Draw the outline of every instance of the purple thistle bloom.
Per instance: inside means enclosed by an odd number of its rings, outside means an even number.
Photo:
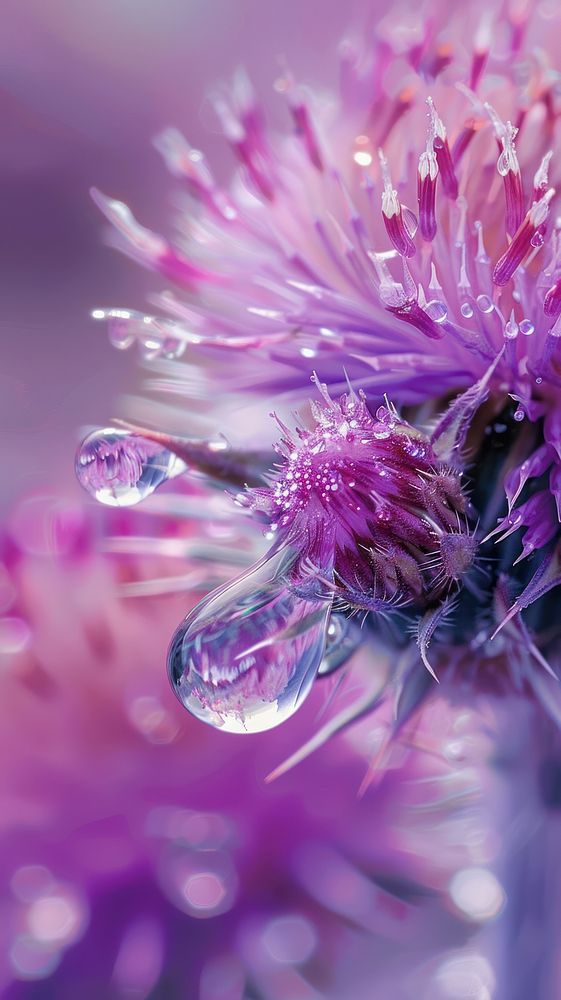
[[[126,206],[94,193],[95,200],[117,228],[119,244],[179,288],[155,297],[161,314],[147,317],[123,309],[109,311],[110,334],[119,347],[137,342],[158,376],[153,387],[183,397],[187,416],[168,406],[168,419],[210,427],[212,437],[187,439],[139,428],[96,432],[84,445],[76,466],[82,483],[102,501],[129,505],[181,472],[204,474],[214,482],[252,488],[238,499],[265,520],[270,557],[193,611],[174,637],[169,673],[185,705],[215,725],[263,729],[290,715],[308,691],[321,663],[332,612],[368,615],[368,631],[389,614],[416,625],[419,657],[430,670],[427,647],[456,608],[458,639],[482,643],[478,621],[488,608],[487,641],[510,621],[520,621],[529,662],[535,659],[532,633],[541,631],[541,601],[527,631],[519,614],[557,585],[561,464],[558,342],[559,230],[550,217],[556,194],[548,179],[554,156],[555,91],[545,62],[521,54],[525,35],[547,47],[548,20],[538,12],[530,21],[507,21],[497,45],[485,18],[470,50],[462,17],[447,26],[457,50],[440,46],[434,26],[422,28],[412,48],[388,21],[370,41],[343,47],[339,100],[315,99],[285,72],[276,89],[287,98],[294,134],[272,137],[248,80],[240,73],[229,93],[215,97],[216,112],[241,166],[229,192],[219,187],[202,155],[170,129],[156,143],[187,192],[177,241],[173,243],[139,226]],[[262,419],[272,401],[278,413],[299,404],[301,423],[295,437],[279,414],[281,463],[272,474]],[[305,404],[311,368],[318,373],[325,402]],[[384,66],[401,82],[390,90]],[[501,507],[501,478],[505,477],[507,508]],[[410,208],[417,187],[418,221]],[[216,437],[227,429],[235,443]],[[346,381],[351,390],[335,402]]]
[[[501,917],[505,938],[494,974],[449,969],[442,996],[481,996],[525,1000],[539,978],[539,997],[555,997],[556,974],[525,937],[531,962],[516,952],[525,925],[537,936],[545,894],[532,849],[545,850],[549,815],[559,807],[560,651],[556,603],[561,582],[560,518],[561,502],[561,228],[557,218],[558,100],[553,28],[558,16],[546,6],[486,13],[477,5],[446,21],[412,17],[414,31],[390,14],[369,38],[342,46],[339,95],[328,98],[308,92],[285,71],[275,87],[286,99],[294,128],[272,136],[245,75],[215,99],[216,112],[239,166],[228,190],[217,184],[203,155],[170,129],[156,143],[185,192],[176,239],[161,238],[138,224],[126,206],[94,191],[94,198],[117,231],[116,244],[172,285],[153,296],[154,316],[123,309],[97,310],[117,347],[137,346],[154,375],[147,387],[165,402],[150,402],[126,424],[93,433],[77,455],[78,478],[101,501],[128,507],[179,473],[233,490],[239,506],[262,527],[269,549],[240,575],[206,595],[177,628],[167,665],[175,693],[192,714],[217,728],[240,733],[269,729],[290,717],[327,676],[344,677],[364,658],[369,679],[361,691],[270,774],[277,778],[340,731],[368,716],[369,766],[361,788],[378,789],[403,746],[414,746],[443,760],[449,750],[438,706],[453,729],[473,709],[476,744],[488,724],[494,756],[515,775],[495,817],[504,830],[519,811],[525,830],[518,857],[504,836],[509,859],[502,867],[492,846],[473,848],[473,864],[460,867],[447,885],[448,900],[474,921]],[[267,416],[272,407],[282,437],[275,447]]]

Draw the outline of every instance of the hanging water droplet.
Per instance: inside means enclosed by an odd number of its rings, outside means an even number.
[[[324,676],[334,672],[348,660],[364,640],[365,635],[360,626],[356,621],[341,614],[332,614],[328,625],[325,652],[319,669],[318,674]]]
[[[514,312],[512,312],[510,319],[505,323],[504,332],[505,338],[512,340],[518,336],[519,331],[519,327],[514,317]]]
[[[480,311],[486,314],[491,313],[494,309],[494,305],[491,299],[488,295],[484,294],[480,294],[477,298],[477,304]]]
[[[97,501],[106,505],[123,507],[135,505],[152,493],[163,483],[185,471],[187,466],[178,456],[158,442],[148,440],[137,434],[111,428],[96,430],[85,438],[77,453],[75,468],[78,481]]]
[[[402,207],[402,218],[409,235],[413,240],[418,230],[418,221],[417,217],[411,209],[404,205]]]
[[[502,152],[499,157],[497,163],[497,170],[500,175],[504,177],[508,175],[510,168],[510,164],[508,154],[504,152]]]
[[[136,338],[135,329],[138,325],[138,320],[142,318],[141,314],[126,309],[114,308],[109,310],[95,309],[91,315],[95,320],[107,320],[107,332],[109,341],[112,346],[119,350],[126,350],[134,343]]]
[[[200,720],[229,732],[257,732],[273,728],[291,716],[309,693],[323,656],[332,600],[320,594],[316,583],[307,581],[299,584],[293,573],[296,553],[281,548],[231,583],[211,594],[194,609],[176,631],[168,655],[168,672],[174,690],[183,705]]]
[[[470,303],[465,300],[461,305],[460,310],[463,317],[467,319],[473,317],[474,311]]]
[[[107,331],[110,344],[118,350],[126,350],[131,347],[134,342],[134,336],[131,332],[129,321],[120,318],[110,317],[108,321],[108,326]]]
[[[445,303],[438,299],[434,299],[427,303],[425,310],[432,320],[436,323],[442,323],[448,318],[448,311]]]
[[[534,325],[527,319],[523,319],[520,324],[520,332],[526,336],[530,336],[534,331]]]
[[[519,406],[513,415],[515,421],[520,422],[524,420],[524,410]]]
[[[545,238],[543,233],[539,228],[531,238],[530,242],[532,247],[537,248],[544,246]]]

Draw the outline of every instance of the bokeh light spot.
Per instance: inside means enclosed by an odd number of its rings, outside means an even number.
[[[493,873],[486,868],[478,867],[469,867],[456,872],[450,883],[449,889],[450,897],[457,909],[470,919],[479,922],[484,922],[498,915],[504,905],[506,898],[503,888]]]

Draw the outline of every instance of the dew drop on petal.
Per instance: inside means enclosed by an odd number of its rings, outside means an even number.
[[[200,720],[229,732],[258,732],[275,727],[291,716],[301,704],[309,692],[323,657],[332,601],[317,594],[317,586],[306,582],[299,585],[289,578],[295,559],[294,553],[281,548],[228,585],[212,593],[194,609],[176,631],[168,655],[168,671],[173,688],[183,705]]]
[[[545,239],[543,233],[538,229],[531,238],[530,241],[531,246],[535,248],[540,248],[544,245]]]
[[[494,309],[494,305],[491,299],[488,295],[484,294],[480,294],[477,298],[477,304],[480,311],[486,314],[491,313]]]
[[[426,307],[425,310],[431,319],[436,323],[442,323],[448,318],[448,311],[445,303],[438,299],[434,299],[429,302]]]
[[[186,464],[174,454],[159,443],[148,440],[137,434],[126,431],[107,428],[94,431],[82,443],[76,457],[76,475],[82,487],[99,502],[109,506],[124,507],[135,505],[151,494],[162,484],[185,471]]]
[[[134,336],[131,332],[131,327],[129,318],[115,315],[110,315],[108,319],[108,338],[111,345],[119,350],[127,350],[134,342]]]
[[[532,335],[534,331],[534,325],[529,320],[525,319],[520,322],[520,331],[523,335],[528,336]]]
[[[465,301],[461,304],[460,310],[463,317],[467,319],[473,316],[474,311],[472,307],[469,302]]]
[[[516,339],[519,332],[519,328],[518,324],[512,316],[506,323],[504,329],[504,334],[505,338],[512,340]]]

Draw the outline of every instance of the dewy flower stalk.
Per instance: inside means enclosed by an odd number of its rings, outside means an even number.
[[[561,578],[559,518],[561,513],[561,224],[558,219],[559,103],[554,41],[559,15],[545,3],[535,10],[504,5],[495,17],[477,4],[448,19],[388,16],[371,37],[342,45],[338,97],[315,96],[285,71],[275,88],[287,101],[293,130],[270,136],[261,107],[243,73],[214,102],[219,121],[240,166],[229,190],[217,183],[203,155],[171,128],[155,142],[183,189],[185,202],[174,241],[143,228],[125,205],[94,190],[95,201],[115,228],[117,245],[174,286],[154,295],[155,314],[98,309],[117,348],[138,347],[168,405],[146,404],[144,419],[93,432],[78,450],[77,474],[84,487],[103,503],[131,506],[177,475],[195,475],[224,488],[262,525],[271,548],[251,569],[205,598],[178,627],[169,652],[169,674],[176,693],[190,711],[212,725],[239,733],[271,728],[295,712],[319,675],[336,668],[361,644],[380,643],[401,653],[387,690],[410,714],[439,680],[470,677],[473,684],[526,694],[558,719],[560,702],[553,676],[560,656],[554,606]],[[171,431],[149,429],[158,414],[174,425]],[[273,458],[272,407],[280,435]],[[168,402],[179,396],[183,411]]]

